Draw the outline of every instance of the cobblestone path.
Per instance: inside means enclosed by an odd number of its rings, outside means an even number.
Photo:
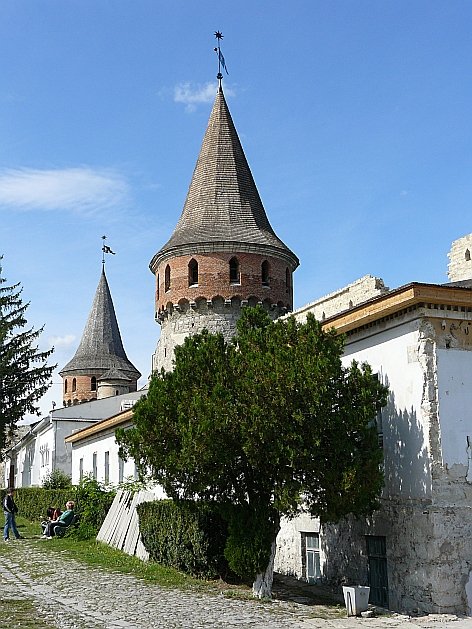
[[[52,629],[103,629],[122,628],[205,629],[209,628],[240,629],[388,629],[403,626],[413,629],[419,626],[423,629],[453,627],[457,629],[472,629],[472,620],[441,616],[413,620],[403,616],[364,619],[350,618],[312,618],[313,610],[309,605],[293,602],[279,601],[263,604],[259,602],[229,599],[221,595],[190,593],[149,584],[134,577],[93,568],[54,553],[44,553],[38,548],[39,540],[26,540],[12,543],[7,552],[0,554],[0,599],[27,599],[33,603],[40,617],[48,623]]]

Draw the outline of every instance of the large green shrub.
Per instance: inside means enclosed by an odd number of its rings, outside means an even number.
[[[19,515],[32,522],[38,521],[38,523],[46,517],[47,509],[50,507],[65,509],[65,503],[69,500],[76,500],[76,487],[71,487],[67,489],[46,489],[42,487],[22,487],[15,490],[15,494],[14,498],[19,510]],[[5,489],[2,493],[2,499],[5,493]]]
[[[199,502],[178,502],[169,500],[140,503],[137,508],[143,542],[152,560],[201,578],[213,578],[227,576],[228,566],[224,556],[224,548],[227,534],[226,523],[209,505]]]
[[[79,518],[78,524],[74,529],[71,534],[78,539],[89,539],[96,536],[113,501],[116,492],[108,487],[89,476],[85,476],[76,488],[76,512]]]

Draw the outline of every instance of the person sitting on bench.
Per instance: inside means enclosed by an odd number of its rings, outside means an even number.
[[[47,523],[45,534],[43,536],[44,538],[51,539],[55,535],[54,530],[55,526],[67,527],[71,524],[74,518],[74,511],[75,503],[72,501],[68,501],[66,504],[66,510],[61,514],[57,520],[52,520]]]

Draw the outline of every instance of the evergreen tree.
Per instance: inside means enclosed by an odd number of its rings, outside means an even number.
[[[270,595],[275,541],[282,516],[295,516],[302,508],[323,521],[337,521],[347,514],[369,514],[376,508],[383,482],[382,459],[375,422],[379,406],[386,403],[386,391],[368,365],[343,367],[341,360],[345,341],[332,330],[326,332],[311,314],[303,325],[293,317],[272,322],[262,308],[246,308],[241,316],[236,337],[229,344],[220,336],[206,332],[188,338],[176,349],[174,371],[153,375],[148,394],[134,406],[133,428],[116,432],[122,454],[135,460],[142,474],[149,473],[173,499],[203,499],[216,503],[229,521],[229,537],[225,553],[232,569],[242,576],[250,576],[254,581],[253,592],[258,596]]]
[[[0,259],[0,451],[4,448],[8,437],[16,426],[17,422],[29,413],[39,415],[39,410],[36,403],[45,393],[49,389],[51,376],[55,366],[47,366],[47,359],[54,350],[40,352],[36,344],[43,328],[36,331],[32,328],[26,328],[27,324],[25,313],[29,304],[24,304],[21,297],[22,289],[19,283],[11,286],[6,286],[6,280],[2,275],[1,256]]]

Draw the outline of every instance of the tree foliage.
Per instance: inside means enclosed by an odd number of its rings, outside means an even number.
[[[42,482],[42,487],[45,489],[64,489],[68,488],[72,486],[72,482],[71,477],[58,468],[47,473]]]
[[[19,420],[29,413],[34,414],[40,414],[36,403],[49,388],[51,376],[55,366],[47,366],[47,360],[53,350],[39,351],[37,341],[43,329],[36,330],[32,327],[28,328],[25,313],[29,305],[22,302],[20,284],[6,286],[6,280],[2,275],[1,256],[0,258],[0,451],[5,445],[8,433],[12,431]]]
[[[263,542],[257,543],[259,533],[246,537],[248,547],[258,545],[260,559],[255,561],[258,567],[267,559],[267,540],[276,538],[281,515],[294,516],[302,507],[323,521],[337,521],[348,513],[367,514],[376,508],[383,481],[381,468],[382,452],[379,447],[375,419],[379,406],[386,403],[386,391],[368,365],[353,363],[347,368],[342,365],[343,339],[332,330],[326,332],[311,314],[305,323],[298,323],[294,317],[272,322],[262,308],[243,310],[235,339],[228,343],[221,336],[205,332],[188,338],[176,349],[174,370],[153,375],[147,395],[134,406],[134,428],[117,433],[122,455],[135,460],[142,474],[149,473],[173,499],[205,499],[224,505],[241,505],[240,519],[245,530],[258,531],[262,512],[266,523]],[[239,542],[229,539],[230,554],[246,564],[247,550],[234,548],[244,543],[239,534]]]

